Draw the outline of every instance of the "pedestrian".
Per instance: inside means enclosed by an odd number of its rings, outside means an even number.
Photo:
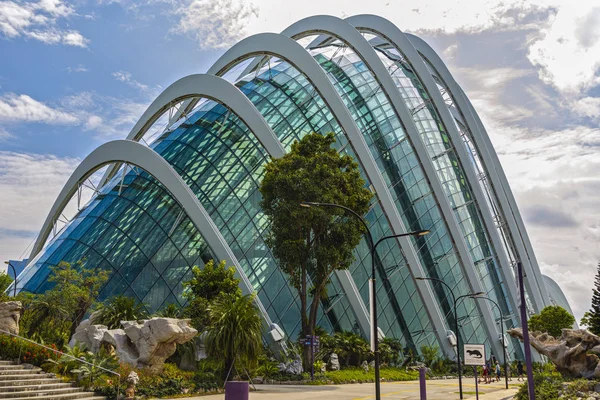
[[[518,376],[517,380],[519,381],[524,380],[523,377],[523,365],[521,361],[519,360],[517,363],[517,370]]]
[[[479,378],[479,383],[481,383],[483,378],[483,383],[486,383],[487,379],[487,369],[485,364],[482,368],[482,373],[480,379]]]
[[[486,383],[489,384],[492,382],[492,375],[493,373],[491,368],[491,364],[492,363],[488,362],[486,364],[487,372],[488,370],[487,379]]]
[[[495,371],[496,373],[496,381],[498,382],[500,381],[501,373],[501,369],[500,365],[498,361],[496,361]]]

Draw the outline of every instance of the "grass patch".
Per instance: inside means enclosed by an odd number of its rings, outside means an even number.
[[[315,380],[307,383],[312,385],[335,384],[360,383],[375,382],[374,370],[369,370],[369,372],[365,372],[362,368],[354,367],[356,368],[349,368],[337,371],[328,371],[323,374],[315,374]],[[385,367],[380,369],[380,376],[387,381],[400,381],[417,380],[419,375],[417,371],[407,371],[403,369],[390,367]]]

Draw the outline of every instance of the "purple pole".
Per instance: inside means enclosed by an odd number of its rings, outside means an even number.
[[[523,340],[527,373],[527,379],[529,398],[531,400],[535,400],[535,393],[532,366],[532,361],[529,335],[527,321],[527,312],[524,286],[522,262],[517,262],[518,270],[518,276],[520,296],[521,303],[520,304],[521,320],[523,336]]]
[[[419,371],[420,392],[420,400],[426,400],[427,397],[426,392],[426,369],[424,368],[420,368]]]
[[[225,388],[225,400],[249,400],[249,382],[245,381],[227,381]]]
[[[476,400],[479,400],[478,386],[477,371],[477,367],[475,366],[473,367],[474,371],[475,384],[476,392]]]

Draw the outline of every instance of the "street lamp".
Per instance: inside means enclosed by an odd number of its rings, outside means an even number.
[[[463,399],[462,379],[461,366],[461,359],[460,338],[458,322],[457,307],[457,302],[462,299],[468,297],[477,296],[486,294],[482,292],[472,293],[460,296],[456,298],[453,291],[451,287],[442,280],[437,278],[425,277],[418,277],[414,279],[422,281],[427,280],[438,282],[446,286],[450,293],[452,297],[454,314],[455,330],[457,349],[457,363],[459,382],[459,387],[460,399]]]
[[[17,285],[17,277],[16,270],[12,264],[10,264],[10,261],[5,261],[4,263],[6,264],[12,269],[14,277],[14,283],[13,281],[14,289],[14,293],[13,297],[16,297]]]
[[[376,287],[375,274],[375,258],[377,246],[383,241],[388,239],[409,236],[423,236],[431,232],[428,230],[422,230],[395,235],[384,236],[374,243],[372,235],[364,218],[353,210],[345,206],[332,203],[306,202],[300,202],[301,207],[309,208],[314,206],[323,207],[329,207],[343,209],[359,219],[365,228],[367,234],[371,256],[372,265],[371,282],[371,291],[372,295],[371,302],[371,339],[375,361],[375,382],[376,400],[380,400],[381,396],[380,385],[380,362],[378,340],[377,317]]]
[[[504,360],[505,378],[505,388],[508,389],[508,369],[506,352],[506,348],[504,330],[504,324],[503,326],[504,321],[503,314],[501,309],[497,302],[488,297],[480,296],[470,296],[474,299],[482,299],[487,300],[494,304],[497,308],[500,314],[500,323],[502,339],[503,356]]]

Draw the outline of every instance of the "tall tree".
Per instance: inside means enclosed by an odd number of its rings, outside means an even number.
[[[575,318],[565,309],[557,305],[553,306],[547,306],[538,314],[531,317],[528,322],[528,326],[531,331],[536,331],[545,332],[555,337],[560,337],[563,328],[571,328],[575,322]]]
[[[345,206],[362,215],[368,211],[372,194],[365,186],[357,165],[350,156],[338,153],[332,146],[335,141],[333,133],[324,136],[312,132],[293,144],[289,153],[268,163],[260,191],[263,197],[261,206],[271,224],[267,242],[282,269],[289,277],[290,283],[298,292],[301,309],[301,326],[303,335],[314,335],[319,304],[326,295],[327,286],[333,271],[348,269],[354,259],[353,251],[360,241],[365,228],[356,218],[337,208],[321,207],[302,208],[298,205],[304,201],[334,203]]]
[[[597,335],[600,335],[600,264],[599,262],[597,273],[595,279],[593,293],[591,303],[591,309],[585,313],[580,323],[587,326],[589,331]]]

